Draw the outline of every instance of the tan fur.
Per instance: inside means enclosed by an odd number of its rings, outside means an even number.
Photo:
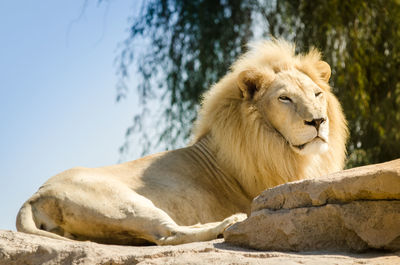
[[[205,94],[194,131],[194,142],[210,132],[218,149],[218,158],[232,173],[251,196],[257,196],[263,189],[287,182],[307,178],[313,178],[343,169],[345,158],[345,144],[348,134],[346,122],[340,105],[327,83],[331,73],[321,72],[320,66],[327,63],[321,61],[321,55],[317,50],[313,49],[305,55],[295,55],[295,46],[282,40],[267,41],[250,45],[250,51],[242,56],[232,67],[231,71]],[[327,110],[330,123],[330,150],[322,155],[300,156],[294,153],[288,146],[285,140],[266,124],[263,117],[252,101],[243,101],[237,82],[238,75],[249,69],[254,72],[264,73],[259,78],[258,82],[267,84],[265,90],[275,77],[276,73],[286,70],[296,69],[307,74],[326,94],[328,106]]]
[[[242,220],[246,215],[236,213],[249,213],[251,200],[263,190],[289,181],[320,176],[341,169],[344,163],[347,132],[346,124],[340,105],[327,84],[330,74],[330,66],[320,60],[320,52],[313,50],[304,55],[295,55],[293,45],[280,40],[255,43],[232,67],[230,72],[206,93],[194,128],[192,145],[185,148],[157,154],[123,164],[94,169],[77,168],[66,171],[51,178],[22,206],[17,218],[17,230],[60,239],[90,240],[103,243],[124,244],[176,244],[214,239],[234,222]]]

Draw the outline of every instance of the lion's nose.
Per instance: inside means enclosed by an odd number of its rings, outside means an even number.
[[[314,119],[311,121],[305,121],[303,122],[307,125],[314,126],[318,132],[319,130],[319,128],[322,123],[326,121],[325,120],[324,118],[320,118],[318,119]]]

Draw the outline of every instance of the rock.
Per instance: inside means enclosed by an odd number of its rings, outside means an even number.
[[[389,162],[346,170],[318,179],[311,179],[284,184],[267,190],[253,200],[251,216],[244,221],[236,224],[227,229],[224,234],[226,242],[257,249],[287,251],[308,251],[323,250],[346,251],[365,251],[369,249],[400,250],[400,159]]]
[[[25,264],[29,265],[40,264],[107,264],[111,265],[134,264],[273,264],[277,265],[290,264],[400,264],[400,253],[374,253],[354,254],[327,252],[289,253],[266,251],[256,251],[237,247],[224,243],[222,239],[206,242],[202,242],[173,246],[130,247],[126,246],[105,245],[89,242],[68,241],[58,240],[17,232],[0,230],[0,265],[14,265]]]

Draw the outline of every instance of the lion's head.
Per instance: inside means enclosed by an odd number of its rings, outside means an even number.
[[[254,44],[232,67],[229,73],[206,93],[194,131],[194,141],[208,135],[212,147],[217,154],[217,158],[223,168],[238,179],[246,191],[253,197],[266,188],[290,181],[318,176],[342,169],[345,157],[345,144],[348,134],[345,120],[339,103],[328,85],[331,72],[329,65],[321,60],[321,54],[313,48],[308,54],[299,55],[295,54],[293,45],[281,40],[275,40]]]
[[[273,79],[262,83],[263,78],[258,78],[257,75],[262,76],[269,73],[263,73],[258,69],[242,72],[239,77],[239,86],[247,98],[253,101],[255,107],[260,114],[265,118],[265,122],[285,139],[290,147],[297,153],[302,155],[323,153],[329,149],[329,119],[327,115],[327,100],[323,89],[313,82],[312,79],[302,72],[296,69],[284,70],[272,75]],[[249,89],[257,89],[257,94],[252,91],[249,94]]]

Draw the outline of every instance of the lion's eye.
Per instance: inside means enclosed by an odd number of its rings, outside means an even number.
[[[280,96],[278,99],[282,102],[286,103],[291,102],[292,102],[292,99],[286,96]]]
[[[317,97],[321,95],[323,93],[321,92],[317,92],[316,94],[315,92],[315,97]]]

